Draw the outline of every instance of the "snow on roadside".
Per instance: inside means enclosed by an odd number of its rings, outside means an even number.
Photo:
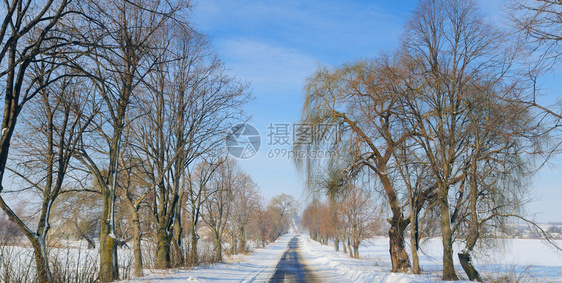
[[[379,267],[377,261],[361,259],[354,259],[343,253],[334,251],[333,246],[326,246],[314,241],[307,235],[302,234],[299,242],[301,251],[301,255],[308,268],[314,272],[321,273],[331,272],[337,274],[328,280],[330,282],[395,282],[399,283],[406,282],[432,282],[439,281],[439,278],[431,274],[420,276],[418,275],[391,273],[389,269],[389,265],[384,264]]]
[[[441,251],[439,239],[429,239],[424,245],[424,252],[420,256],[420,261],[425,274],[419,275],[390,273],[390,258],[388,254],[388,239],[384,237],[370,239],[360,249],[361,259],[354,259],[341,252],[336,252],[332,246],[326,246],[314,241],[306,234],[300,234],[299,239],[299,249],[303,265],[320,278],[323,283],[332,282],[391,282],[406,283],[435,282],[440,281],[440,266]],[[252,253],[231,258],[227,262],[186,270],[147,270],[148,276],[133,280],[128,282],[224,282],[267,282],[275,272],[275,268],[286,249],[288,243],[295,234],[287,234],[282,236],[274,243],[263,249],[257,249]],[[493,251],[487,260],[477,258],[477,265],[484,275],[493,275],[492,278],[499,278],[511,272],[513,277],[505,276],[506,282],[523,276],[521,281],[544,282],[562,282],[562,255],[556,253],[547,247],[543,247],[540,240],[509,239],[510,244],[504,252]],[[456,267],[459,276],[466,278],[457,262]]]
[[[432,282],[441,281],[441,263],[442,251],[440,238],[430,238],[422,245],[424,252],[420,254],[420,264],[423,271],[422,275],[390,273],[391,260],[388,251],[388,237],[377,237],[365,242],[360,248],[361,259],[354,259],[341,252],[336,252],[332,245],[326,246],[310,239],[309,235],[300,235],[300,243],[303,258],[309,269],[319,272],[328,271],[336,272],[339,277],[345,277],[347,282]],[[562,282],[562,254],[555,251],[540,240],[524,239],[506,239],[505,250],[489,250],[485,256],[480,254],[475,258],[476,265],[482,275],[489,279],[504,279],[500,282]],[[466,277],[455,255],[454,260],[457,273],[461,279]],[[330,282],[344,282],[341,280],[334,280]],[[557,245],[562,245],[562,241],[557,241]],[[456,281],[460,282],[471,282],[469,281]]]
[[[263,249],[255,249],[251,254],[238,256],[224,263],[215,264],[205,267],[198,267],[188,270],[152,270],[148,271],[149,275],[144,277],[124,282],[164,282],[179,282],[183,281],[198,282],[264,282],[269,280],[274,273],[277,264],[287,247],[289,240],[295,235],[291,234],[285,234],[279,238],[276,242]]]

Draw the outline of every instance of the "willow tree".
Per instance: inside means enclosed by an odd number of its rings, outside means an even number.
[[[324,150],[340,154],[328,154],[326,158],[312,158],[296,159],[297,166],[304,170],[310,188],[319,179],[318,172],[341,159],[348,160],[348,168],[342,172],[342,178],[347,178],[362,168],[368,168],[377,176],[381,184],[391,211],[391,217],[387,219],[390,225],[389,233],[390,251],[393,272],[407,272],[410,268],[410,261],[404,245],[404,231],[410,222],[409,218],[404,216],[403,205],[400,200],[400,193],[389,173],[389,166],[393,159],[394,152],[402,144],[411,137],[412,133],[401,126],[398,118],[400,111],[400,96],[404,91],[395,76],[400,71],[394,59],[389,57],[383,57],[377,60],[361,61],[334,69],[322,68],[309,78],[305,90],[305,98],[301,122],[313,129],[313,141],[309,143],[297,143],[294,150],[310,152]],[[324,125],[336,126],[340,131],[334,132]],[[337,135],[336,139],[331,139],[330,135]]]
[[[542,137],[540,124],[535,120],[533,109],[522,103],[504,101],[501,97],[517,98],[519,91],[515,91],[512,84],[498,84],[494,82],[481,81],[472,83],[478,90],[465,97],[469,127],[467,129],[472,134],[465,146],[466,177],[460,184],[453,213],[454,219],[453,230],[464,243],[464,248],[458,253],[459,261],[470,280],[483,281],[472,262],[472,253],[477,244],[493,244],[493,234],[499,232],[506,233],[506,223],[511,218],[524,219],[522,212],[528,190],[528,179],[535,169],[530,156],[540,150]]]

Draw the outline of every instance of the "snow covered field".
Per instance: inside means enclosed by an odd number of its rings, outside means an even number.
[[[356,260],[341,252],[335,252],[333,246],[324,246],[310,239],[307,234],[300,234],[299,239],[299,249],[303,262],[313,273],[322,274],[322,282],[432,282],[439,281],[441,268],[441,244],[439,238],[427,239],[422,246],[423,252],[420,253],[420,263],[423,270],[423,275],[403,274],[390,273],[390,258],[388,252],[388,239],[384,237],[374,238],[364,243],[360,250],[361,259]],[[562,282],[562,254],[554,251],[540,240],[528,239],[508,239],[502,251],[492,250],[484,255],[478,254],[475,259],[476,266],[486,279],[505,279],[500,282]],[[188,270],[145,270],[146,277],[124,282],[235,282],[267,282],[274,272],[277,264],[294,234],[286,234],[264,249],[256,249],[250,254],[231,257],[226,262]],[[59,249],[58,256],[59,260],[69,260],[62,265],[78,265],[76,268],[82,268],[78,262],[89,262],[88,267],[97,266],[97,250],[73,249]],[[12,247],[10,254],[11,259],[24,263],[21,267],[29,267],[32,263],[30,248]],[[130,250],[120,250],[120,263],[126,269],[131,266]],[[460,266],[456,261],[457,272],[462,279],[466,278]],[[562,240],[557,243],[562,246]]]
[[[323,278],[331,278],[322,282],[434,282],[440,280],[441,258],[440,238],[430,239],[424,243],[422,247],[424,252],[420,254],[420,260],[424,275],[398,274],[390,272],[390,258],[388,252],[388,239],[383,237],[372,239],[360,248],[361,259],[356,260],[341,252],[336,252],[332,246],[324,246],[311,240],[307,235],[303,234],[300,238],[299,243],[302,257],[305,263],[312,272],[319,273],[330,273]],[[517,280],[521,282],[562,282],[562,255],[553,251],[540,240],[520,239],[509,239],[505,248],[505,252],[495,251],[484,259],[480,257],[475,260],[477,266],[486,278],[493,279],[506,279],[508,283]],[[264,282],[268,281],[293,234],[288,234],[283,236],[275,243],[264,249],[257,249],[253,253],[232,258],[225,263],[217,264],[206,267],[200,267],[192,270],[148,271],[152,273],[146,277],[126,282],[176,282],[186,280],[196,282]],[[461,277],[466,278],[461,268],[457,261],[457,272]]]
[[[383,237],[372,239],[360,248],[360,260],[353,259],[341,252],[337,253],[332,246],[324,246],[303,235],[301,247],[303,257],[312,270],[334,270],[339,274],[344,276],[352,282],[432,282],[439,281],[441,277],[441,244],[439,238],[430,239],[422,245],[424,253],[420,253],[420,264],[423,271],[423,275],[389,273],[391,264],[388,249],[388,239]],[[562,254],[556,252],[539,240],[529,239],[508,239],[504,251],[492,251],[487,255],[481,255],[475,259],[476,266],[485,278],[492,279],[507,279],[503,282],[512,282],[516,280],[520,282],[562,282]],[[461,279],[467,279],[455,256],[456,270]],[[562,245],[562,240],[557,243]]]

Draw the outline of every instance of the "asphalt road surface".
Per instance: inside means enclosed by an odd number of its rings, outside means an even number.
[[[302,259],[299,254],[298,243],[298,235],[290,240],[288,244],[288,249],[286,250],[278,264],[277,264],[275,272],[269,282],[271,283],[286,282],[319,282],[316,276],[309,270],[306,267],[302,262]]]

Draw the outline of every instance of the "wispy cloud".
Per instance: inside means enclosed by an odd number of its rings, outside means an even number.
[[[196,24],[204,30],[212,32],[216,37],[227,38],[234,35],[281,46],[297,46],[301,52],[312,55],[329,64],[338,64],[343,60],[348,61],[358,57],[374,56],[379,49],[391,49],[398,41],[398,35],[401,31],[404,18],[417,1],[413,0],[405,0],[393,5],[394,10],[387,6],[389,1],[336,1],[332,0],[324,1],[317,0],[301,1],[272,1],[250,0],[235,1],[225,0],[201,1],[196,8]],[[402,9],[396,9],[395,5]]]
[[[237,39],[228,39],[218,43],[219,48],[222,52],[223,57],[226,58],[228,65],[236,73],[245,77],[252,82],[254,88],[267,88],[272,87],[288,89],[300,88],[303,82],[303,78],[311,74],[314,70],[318,60],[314,58],[301,53],[297,50],[253,40],[239,38]]]
[[[382,49],[392,49],[397,43],[403,20],[409,9],[407,5],[417,0],[403,0],[400,5],[406,5],[404,9],[389,10],[386,1],[354,1],[316,0],[298,1],[294,0],[280,1],[245,0],[238,1],[224,0],[209,0],[198,3],[192,20],[196,27],[203,32],[211,35],[211,39],[221,58],[237,77],[250,81],[256,100],[248,105],[247,111],[254,116],[250,122],[260,130],[264,144],[259,154],[250,160],[245,160],[240,163],[260,186],[264,194],[269,197],[284,192],[300,196],[303,189],[291,161],[284,159],[271,159],[266,156],[273,147],[265,145],[268,132],[267,127],[270,122],[290,123],[298,121],[303,97],[302,90],[306,78],[312,74],[319,64],[336,65],[359,58],[375,56]]]

